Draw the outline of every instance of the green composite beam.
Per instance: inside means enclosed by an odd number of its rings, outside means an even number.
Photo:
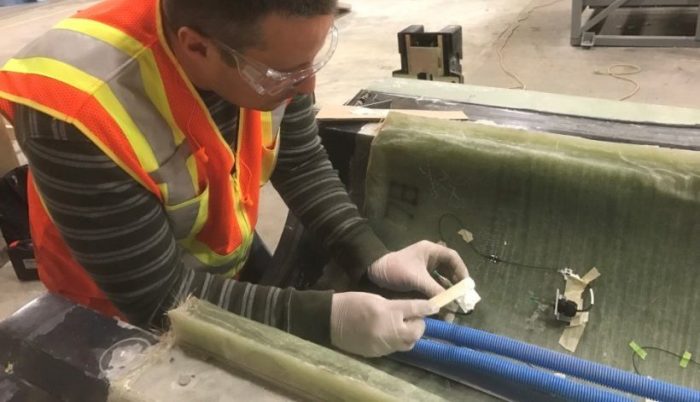
[[[223,310],[207,302],[191,298],[186,303],[168,313],[176,343],[181,346],[194,349],[214,358],[223,364],[242,371],[286,391],[302,400],[333,401],[440,401],[444,400],[413,385],[356,360],[327,348],[308,342],[282,331],[244,318]]]
[[[529,110],[549,113],[607,120],[686,126],[700,126],[700,110],[698,109],[639,103],[629,101],[623,102],[594,98],[550,93],[527,90],[519,90],[472,85],[457,85],[442,82],[408,79],[390,78],[372,83],[366,89],[372,91],[405,96],[469,103],[478,105],[521,110]]]
[[[605,142],[461,122],[440,121],[392,113],[372,145],[366,184],[365,209],[371,224],[390,248],[396,249],[423,239],[443,241],[458,251],[468,265],[482,299],[472,315],[457,319],[460,323],[568,353],[557,344],[564,326],[553,318],[552,309],[556,289],[564,290],[565,282],[558,270],[569,267],[582,276],[594,266],[603,274],[594,284],[595,304],[575,355],[627,370],[633,370],[630,342],[667,349],[681,355],[685,350],[700,356],[700,159],[700,152]],[[651,350],[645,361],[637,361],[641,373],[690,387],[700,388],[700,367],[694,364],[682,369],[676,357]],[[384,369],[413,380],[418,374],[392,364]],[[456,232],[465,228],[474,234],[473,249]],[[477,253],[494,256],[520,265],[491,262]],[[435,376],[416,385],[435,388]]]

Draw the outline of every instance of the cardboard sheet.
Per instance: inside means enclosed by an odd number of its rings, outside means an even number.
[[[401,113],[409,115],[451,120],[466,120],[469,118],[461,111],[442,111],[420,110],[401,110],[373,109],[354,106],[335,105],[323,107],[315,117],[320,120],[345,120],[368,121],[379,121],[385,119],[389,112]]]

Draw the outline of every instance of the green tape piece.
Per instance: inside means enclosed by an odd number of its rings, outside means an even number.
[[[687,368],[688,365],[692,357],[692,355],[690,352],[686,351],[683,355],[683,356],[680,362],[680,366],[683,368]]]
[[[640,358],[644,360],[647,356],[647,352],[642,348],[634,341],[630,341],[629,345],[630,347]]]

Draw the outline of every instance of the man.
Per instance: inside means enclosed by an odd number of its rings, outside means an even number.
[[[469,274],[455,251],[424,241],[391,254],[361,218],[332,169],[318,137],[311,104],[316,72],[328,62],[338,41],[333,22],[336,0],[107,0],[64,21],[11,59],[0,73],[0,110],[15,125],[18,140],[30,163],[30,218],[41,278],[48,289],[107,314],[118,315],[139,326],[161,326],[164,313],[192,293],[233,312],[314,341],[371,357],[409,349],[424,332],[423,316],[435,313],[426,300],[389,300],[367,293],[276,289],[235,280],[244,269],[254,235],[260,185],[270,179],[292,211],[355,280],[365,275],[378,286],[398,291],[418,291],[430,297],[443,290],[430,276],[434,269],[456,282]]]

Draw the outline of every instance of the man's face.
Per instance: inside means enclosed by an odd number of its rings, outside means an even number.
[[[333,15],[310,17],[288,17],[272,14],[261,20],[261,37],[257,46],[239,51],[244,57],[258,65],[265,66],[283,73],[295,72],[312,66],[314,59],[325,44],[333,22]],[[261,110],[273,110],[287,99],[299,94],[311,94],[316,86],[314,74],[274,95],[266,94],[260,95],[241,75],[237,66],[226,63],[221,55],[217,51],[217,56],[212,58],[215,65],[212,69],[214,74],[210,82],[211,89],[229,102],[242,107]]]

